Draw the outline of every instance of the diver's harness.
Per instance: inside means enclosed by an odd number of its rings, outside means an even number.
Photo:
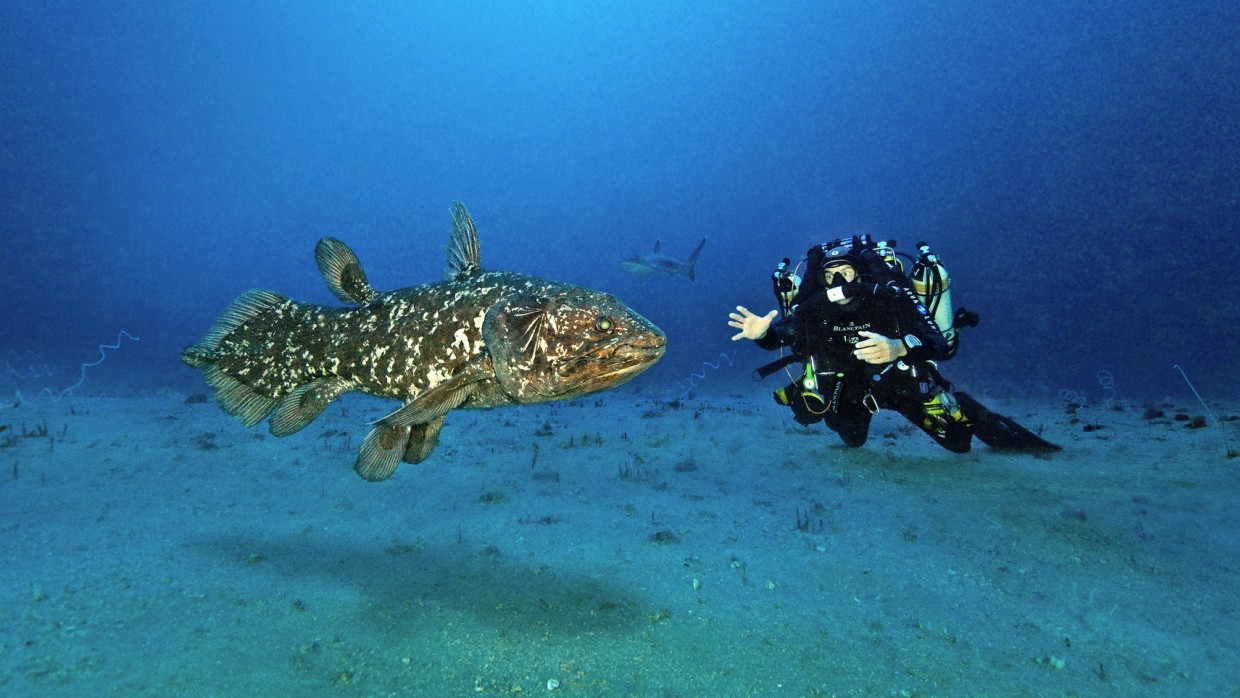
[[[953,357],[959,346],[959,328],[978,325],[978,315],[963,308],[952,311],[949,277],[938,256],[923,242],[917,243],[917,259],[895,250],[896,240],[877,241],[866,235],[836,240],[810,248],[795,269],[789,269],[791,259],[783,258],[772,275],[773,289],[784,317],[790,315],[801,301],[828,290],[823,278],[824,263],[830,251],[843,246],[851,246],[853,256],[860,259],[856,272],[861,292],[881,298],[894,298],[904,292],[924,306],[929,317],[943,334],[948,346],[947,358]],[[786,406],[791,404],[790,388],[798,387],[804,405],[811,414],[837,413],[845,382],[843,372],[818,370],[814,356],[794,351],[753,371],[755,380],[760,380],[794,363],[802,362],[805,370],[789,385],[775,391],[775,399]],[[920,388],[926,413],[926,427],[941,430],[949,419],[965,421],[949,390],[936,388],[950,385],[938,372],[935,361],[922,362],[916,366],[897,360],[887,365],[874,377],[877,382],[893,368],[909,372]],[[861,403],[873,414],[879,411],[877,400],[867,387]],[[803,265],[805,269],[805,283],[796,273]],[[901,257],[912,263],[907,275]]]

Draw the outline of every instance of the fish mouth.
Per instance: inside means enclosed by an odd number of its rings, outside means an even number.
[[[632,334],[628,336],[617,338],[609,345],[604,347],[598,352],[600,360],[625,364],[635,364],[644,365],[655,361],[662,357],[666,349],[666,337],[661,331]]]
[[[613,347],[609,359],[611,361],[617,361],[625,363],[652,363],[662,357],[666,349],[666,339],[661,336],[644,342],[625,342],[619,343]]]
[[[631,377],[643,371],[662,357],[666,349],[665,344],[651,347],[643,347],[624,344],[618,346],[612,351],[609,357],[601,361],[610,368],[597,377],[601,379],[606,378]]]
[[[666,338],[661,334],[646,337],[625,339],[559,367],[559,373],[564,376],[575,373],[584,373],[580,382],[591,384],[591,390],[601,389],[600,384],[610,387],[625,382],[646,369],[662,357],[666,350]]]

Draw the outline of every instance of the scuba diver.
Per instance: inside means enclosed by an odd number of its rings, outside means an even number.
[[[850,448],[865,445],[872,416],[882,408],[897,411],[942,446],[955,453],[969,452],[973,435],[993,448],[1044,452],[1061,450],[1008,418],[990,411],[964,392],[954,392],[935,364],[956,354],[959,328],[977,324],[977,316],[962,308],[952,313],[946,272],[926,244],[918,243],[920,254],[907,277],[891,243],[860,236],[812,247],[806,254],[804,284],[784,259],[772,277],[781,308],[759,317],[740,305],[729,316],[729,326],[740,330],[732,339],[749,338],[766,350],[789,346],[792,353],[754,371],[757,380],[795,363],[803,363],[803,369],[790,384],[775,391],[776,401],[791,408],[796,421],[807,426],[822,421]],[[774,321],[781,309],[784,317]]]

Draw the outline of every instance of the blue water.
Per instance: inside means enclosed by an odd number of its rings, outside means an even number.
[[[953,279],[953,300],[982,316],[943,373],[975,393],[1006,399],[1163,400],[1196,410],[1197,400],[1173,365],[1181,365],[1206,400],[1233,399],[1239,386],[1240,290],[1233,273],[1240,249],[1240,6],[1228,0],[1176,3],[1139,1],[939,2],[106,2],[11,0],[0,5],[0,393],[127,396],[205,391],[200,375],[177,360],[233,298],[249,288],[265,288],[306,302],[335,303],[313,263],[315,241],[333,235],[354,248],[380,291],[440,279],[453,200],[466,202],[479,228],[483,266],[532,274],[612,292],[667,332],[668,354],[632,384],[642,397],[674,397],[703,382],[769,405],[769,383],[751,384],[748,372],[771,357],[747,343],[732,343],[725,316],[738,303],[761,312],[774,308],[769,274],[782,257],[797,259],[813,244],[859,232],[897,240],[902,251],[925,239],[941,256]],[[683,277],[638,280],[618,262],[654,249],[683,258],[707,236],[694,283]],[[249,433],[222,418],[211,429]]]
[[[1098,393],[1097,371],[1109,370],[1125,394],[1159,396],[1185,390],[1171,364],[1180,363],[1218,396],[1234,394],[1240,370],[1224,357],[1235,344],[1240,295],[1228,274],[1237,251],[1239,73],[1233,47],[1240,11],[1230,2],[1018,3],[722,3],[387,3],[342,7],[329,3],[6,3],[0,10],[0,112],[3,350],[41,352],[66,381],[122,328],[141,338],[95,379],[127,386],[189,385],[198,378],[175,358],[242,289],[259,286],[306,300],[331,301],[312,264],[316,238],[332,234],[354,246],[380,289],[438,279],[452,200],[464,200],[481,228],[483,263],[614,291],[669,333],[669,355],[643,379],[659,387],[730,348],[724,314],[734,304],[772,308],[767,276],[777,261],[830,238],[862,232],[936,246],[955,280],[956,302],[982,314],[951,371],[958,380],[1054,391],[1067,388]],[[694,285],[678,279],[639,284],[616,264],[663,241],[667,253],[685,256],[702,236],[710,237]],[[750,348],[741,354],[747,367],[765,358]]]

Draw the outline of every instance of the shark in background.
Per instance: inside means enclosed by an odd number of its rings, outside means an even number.
[[[661,253],[661,241],[656,241],[653,252],[628,259],[620,262],[623,269],[638,276],[640,281],[644,283],[650,276],[675,276],[686,275],[691,281],[695,281],[695,264],[706,243],[705,236],[690,256],[686,262]]]
[[[354,470],[368,481],[389,478],[401,462],[419,463],[434,450],[446,414],[453,409],[485,408],[563,400],[619,386],[651,366],[665,353],[665,333],[612,295],[517,273],[481,269],[476,228],[463,204],[455,205],[444,280],[380,293],[371,287],[357,257],[342,241],[324,237],[315,248],[316,261],[333,295],[350,307],[340,308],[298,302],[269,291],[253,290],[241,295],[224,311],[200,341],[186,348],[180,356],[187,365],[201,370],[223,408],[248,428],[270,416],[269,431],[277,437],[293,434],[308,425],[336,398],[351,390],[400,401],[402,406],[374,423],[360,449]]]

